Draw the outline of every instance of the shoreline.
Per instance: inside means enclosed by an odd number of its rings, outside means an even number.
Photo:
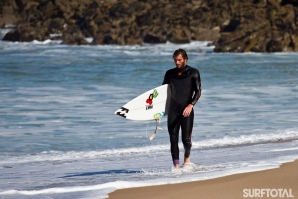
[[[213,199],[228,199],[251,198],[298,198],[298,158],[294,161],[281,164],[279,168],[265,170],[231,175],[213,179],[183,183],[152,186],[135,188],[119,189],[108,194],[110,199],[149,199],[153,198],[158,199],[162,199],[166,198],[177,199],[185,198],[190,199],[204,198]]]

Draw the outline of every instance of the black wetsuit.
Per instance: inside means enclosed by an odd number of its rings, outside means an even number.
[[[194,115],[193,109],[188,117],[184,117],[183,114],[184,109],[190,104],[195,105],[201,95],[201,83],[200,74],[198,70],[187,65],[182,69],[174,68],[167,71],[164,78],[163,84],[169,84],[171,89],[171,97],[169,109],[168,114],[168,129],[170,138],[171,146],[171,152],[174,165],[179,163],[179,149],[178,145],[179,137],[179,130],[181,125],[182,135],[182,141],[184,146],[185,152],[185,157],[189,157],[192,143],[191,142],[191,138],[193,125]]]

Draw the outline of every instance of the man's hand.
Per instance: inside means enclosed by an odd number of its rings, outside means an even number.
[[[188,117],[190,114],[193,108],[193,106],[194,105],[190,104],[184,109],[183,114],[184,117]]]

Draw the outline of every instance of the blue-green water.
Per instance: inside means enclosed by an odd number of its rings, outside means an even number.
[[[236,54],[212,54],[212,47],[206,47],[207,43],[198,42],[182,45],[167,44],[161,45],[127,46],[66,46],[51,42],[13,43],[0,42],[0,173],[0,198],[104,198],[108,192],[118,188],[189,181],[216,177],[231,174],[276,167],[281,163],[293,160],[298,157],[298,128],[297,124],[298,118],[298,58],[297,53],[258,54],[254,53]],[[178,48],[183,48],[188,52],[189,58],[188,64],[200,70],[202,82],[202,96],[195,108],[195,123],[193,133],[193,146],[191,157],[193,162],[202,166],[203,171],[178,175],[171,171],[171,161],[167,131],[160,129],[155,139],[151,143],[147,139],[155,129],[154,123],[129,121],[114,115],[114,111],[136,96],[162,83],[165,71],[175,66],[170,56]],[[166,117],[161,124],[166,129]],[[273,142],[289,140],[291,141],[277,144]],[[180,146],[182,155],[184,147]]]

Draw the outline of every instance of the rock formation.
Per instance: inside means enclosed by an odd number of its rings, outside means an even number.
[[[168,41],[175,43],[187,43],[193,40],[212,41],[215,46],[214,52],[267,52],[298,51],[298,0],[292,0],[120,0],[0,0],[0,29],[12,24],[17,25],[15,29],[6,34],[3,40],[12,41],[25,41],[53,39],[61,39],[63,44],[78,45],[114,44],[121,45],[132,45],[146,43],[164,43]],[[94,37],[91,44],[86,41],[86,37]]]

